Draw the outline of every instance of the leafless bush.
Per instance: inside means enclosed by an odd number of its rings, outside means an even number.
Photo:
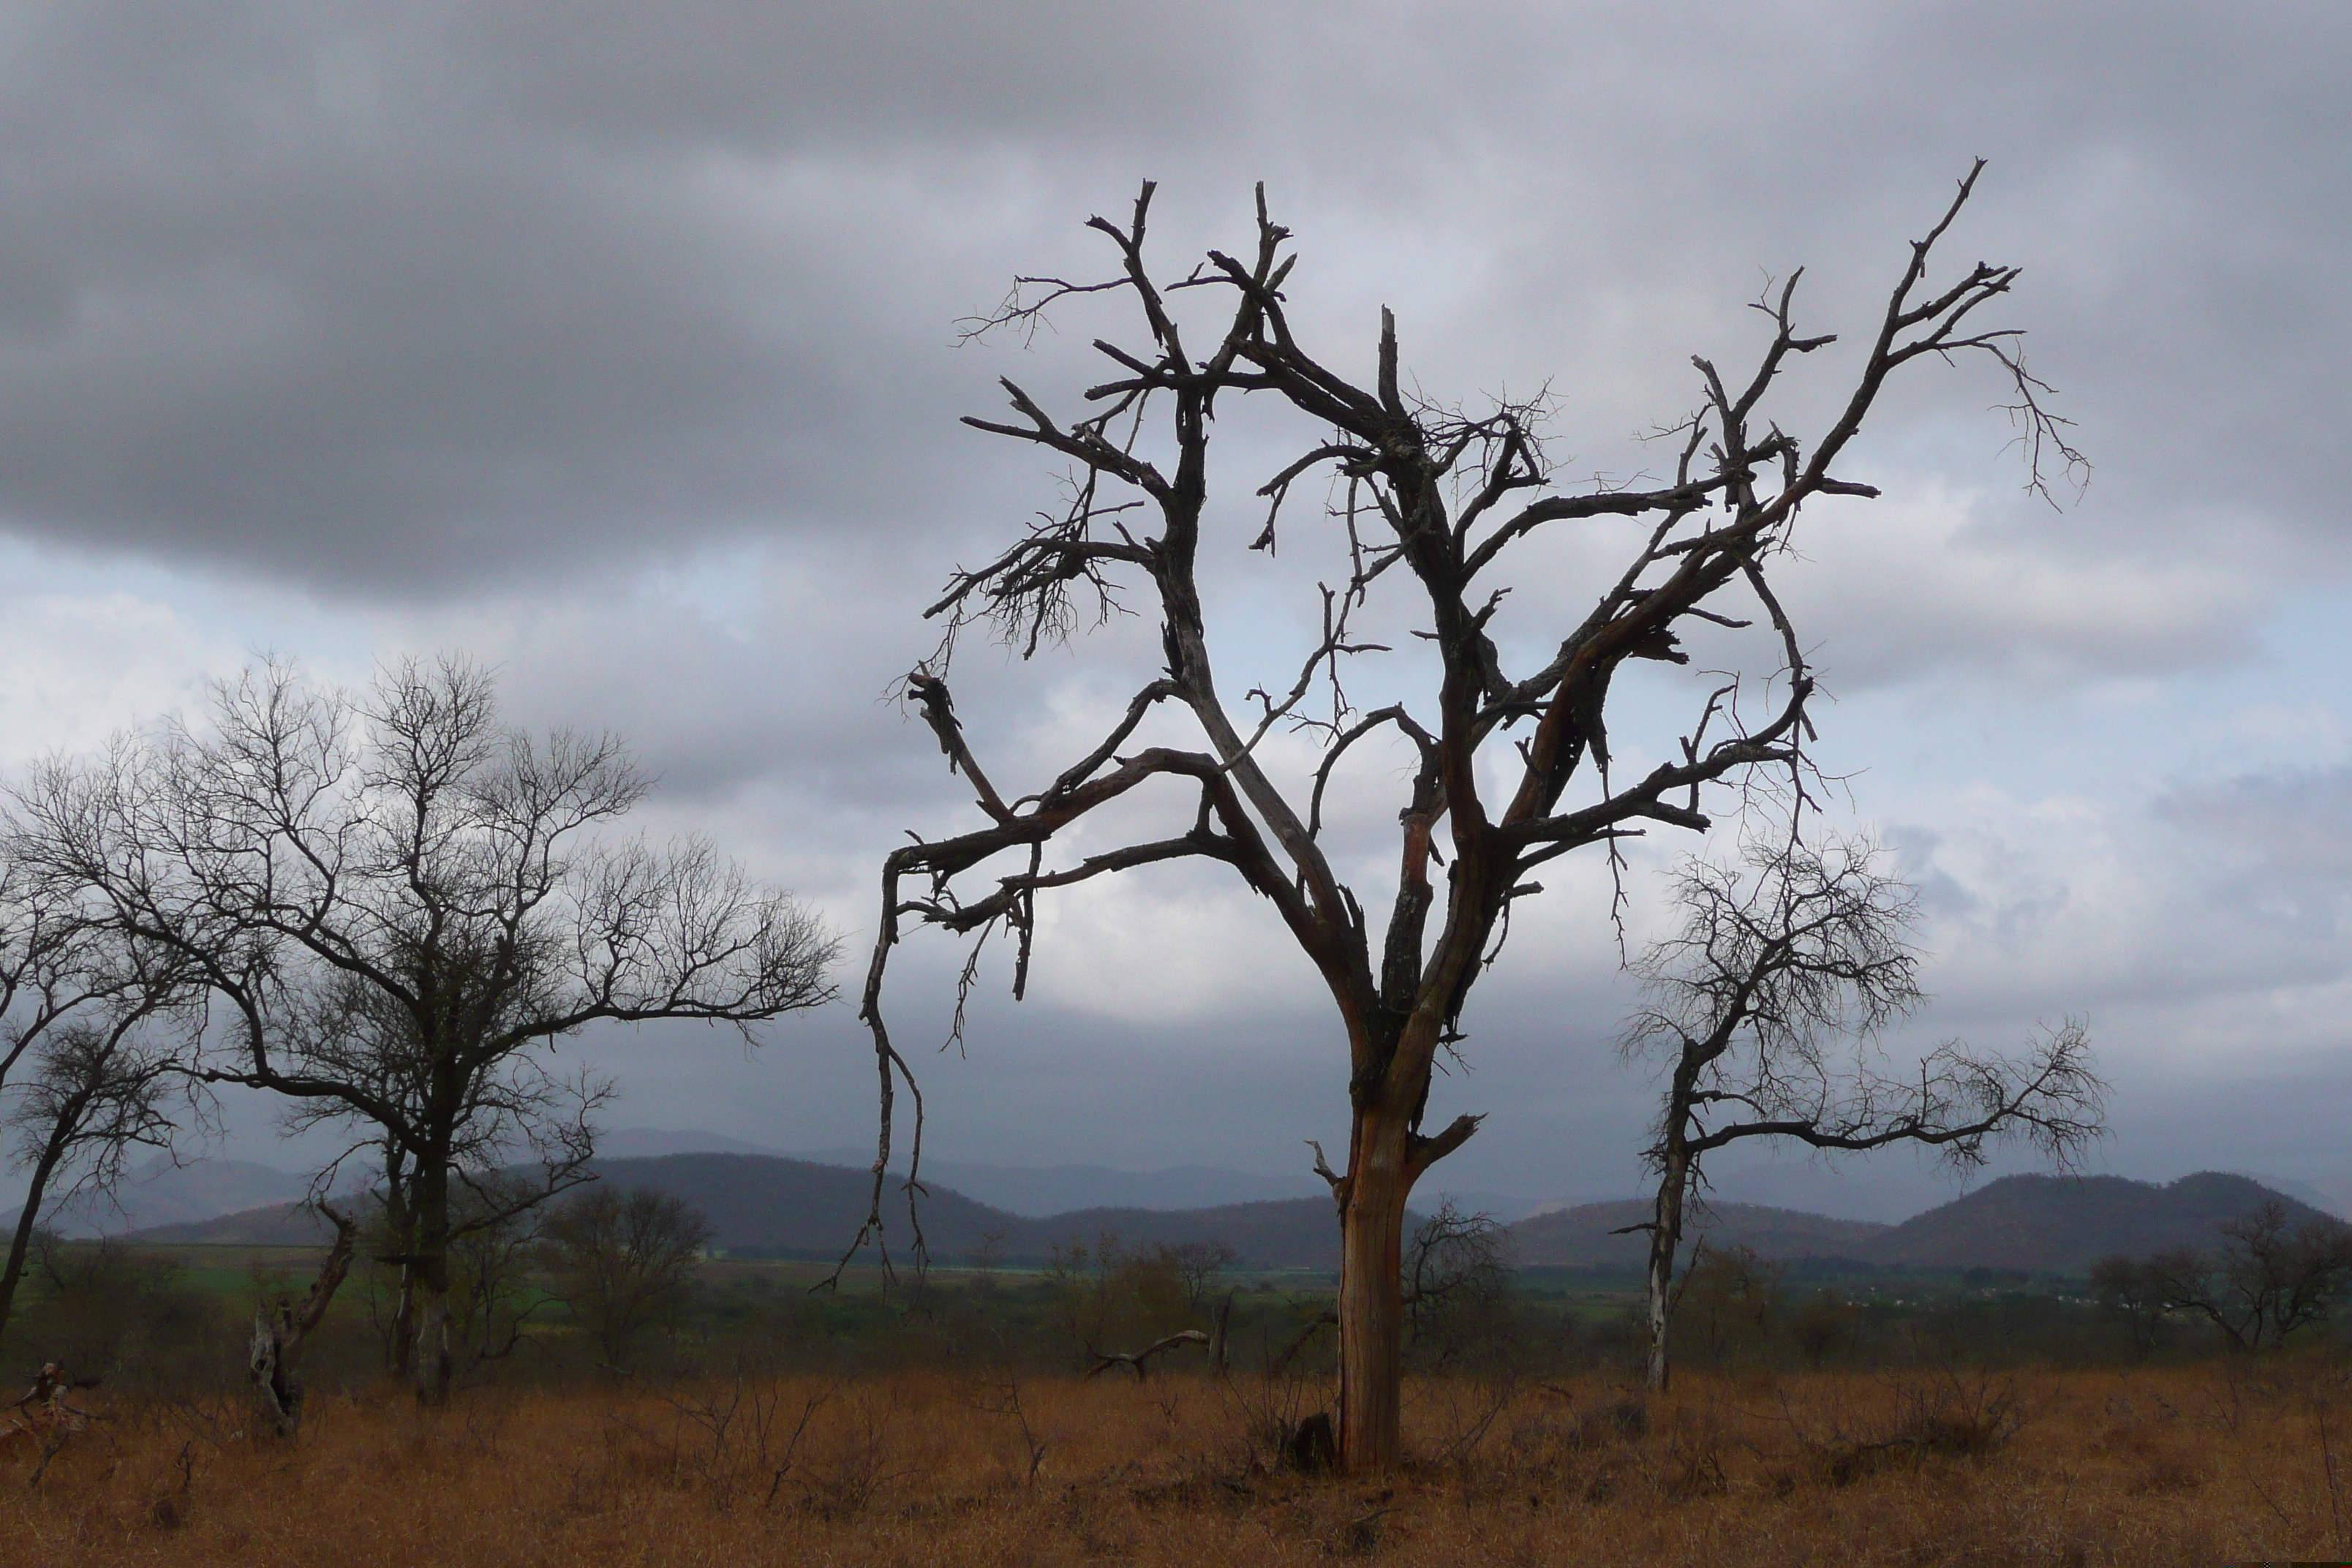
[[[1649,1431],[1649,1407],[1643,1400],[1630,1395],[1618,1398],[1606,1405],[1586,1411],[1576,1423],[1572,1432],[1572,1442],[1587,1449],[1641,1441]]]
[[[807,1468],[803,1506],[823,1517],[839,1519],[864,1514],[884,1488],[910,1473],[900,1466],[901,1446],[898,1440],[896,1407],[886,1391],[861,1390],[841,1405],[843,1417],[824,1436]]]
[[[1018,1368],[1000,1335],[995,1342],[998,1353],[995,1365],[981,1374],[976,1387],[968,1394],[968,1402],[976,1412],[1011,1421],[1017,1435],[1018,1460],[1015,1468],[1024,1486],[1034,1489],[1051,1442],[1050,1436],[1041,1435],[1024,1401]]]
[[[1285,1467],[1307,1412],[1324,1398],[1322,1380],[1305,1370],[1297,1349],[1328,1324],[1330,1315],[1318,1313],[1279,1351],[1263,1342],[1258,1367],[1218,1380],[1214,1385],[1234,1438],[1237,1458],[1244,1470],[1256,1474]]]
[[[1892,1397],[1892,1416],[1872,1420],[1849,1432],[1840,1419],[1824,1434],[1810,1434],[1791,1416],[1789,1426],[1833,1486],[1846,1486],[1893,1466],[1916,1465],[1927,1457],[1982,1459],[2005,1448],[2025,1422],[2014,1376],[1936,1366],[1903,1372],[1885,1380]]]

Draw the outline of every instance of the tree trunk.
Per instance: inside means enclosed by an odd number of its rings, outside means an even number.
[[[66,1141],[53,1136],[35,1164],[12,1239],[4,1272],[0,1272],[0,1339],[4,1339],[13,1308],[13,1300],[28,1256],[30,1240],[37,1225],[49,1183],[64,1153]]]
[[[410,1380],[413,1367],[415,1328],[415,1265],[404,1262],[401,1267],[396,1305],[391,1331],[388,1359],[389,1371],[395,1382],[404,1384]]]
[[[1341,1220],[1342,1262],[1339,1296],[1340,1466],[1349,1475],[1373,1474],[1394,1468],[1401,1459],[1402,1229],[1412,1181],[1407,1161],[1409,1130],[1403,1118],[1381,1109],[1359,1111]]]
[[[424,1161],[417,1171],[414,1211],[415,1255],[409,1275],[412,1289],[413,1378],[419,1403],[436,1406],[446,1402],[454,1372],[449,1336],[449,1215],[446,1161]]]
[[[249,1370],[263,1413],[280,1436],[291,1436],[299,1426],[302,1391],[298,1371],[300,1352],[310,1334],[317,1329],[351,1266],[356,1237],[356,1223],[320,1201],[319,1208],[336,1226],[336,1237],[299,1310],[281,1297],[274,1317],[266,1306],[257,1311],[249,1352]]]
[[[383,1262],[396,1257],[400,1269],[395,1307],[386,1350],[386,1367],[395,1384],[405,1384],[412,1379],[415,1337],[415,1268],[416,1236],[403,1152],[394,1144],[386,1147],[383,1232],[390,1244],[390,1257],[378,1258]]]
[[[432,1406],[446,1403],[453,1376],[453,1361],[448,1331],[448,1266],[445,1251],[425,1256],[416,1269],[417,1302],[414,1373],[418,1402]]]
[[[1650,1237],[1646,1314],[1649,1340],[1648,1385],[1654,1392],[1665,1392],[1670,1375],[1669,1341],[1674,1274],[1682,1228],[1684,1199],[1687,1182],[1686,1160],[1677,1151],[1670,1150],[1658,1188]]]

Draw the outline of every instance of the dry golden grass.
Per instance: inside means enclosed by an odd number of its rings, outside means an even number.
[[[1601,1379],[1518,1389],[1505,1403],[1470,1381],[1415,1384],[1409,1423],[1423,1447],[1411,1468],[1381,1482],[1303,1478],[1262,1466],[1265,1390],[1172,1377],[1142,1385],[927,1373],[835,1384],[812,1378],[709,1383],[671,1389],[473,1394],[447,1412],[421,1413],[398,1396],[317,1400],[297,1443],[243,1436],[240,1406],[227,1398],[115,1408],[27,1487],[32,1456],[0,1456],[0,1563],[276,1565],[1130,1563],[1202,1568],[1318,1562],[1338,1555],[1412,1563],[2174,1563],[2352,1557],[2352,1390],[2340,1368],[2237,1363],[2159,1371],[1868,1374],[1685,1381],[1671,1398],[1647,1404]]]

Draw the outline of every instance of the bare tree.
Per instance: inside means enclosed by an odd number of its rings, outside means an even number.
[[[1509,1296],[1515,1260],[1510,1233],[1489,1214],[1464,1212],[1448,1197],[1435,1213],[1415,1227],[1405,1251],[1402,1290],[1411,1340],[1428,1364],[1443,1367],[1474,1342],[1494,1337],[1498,1313]]]
[[[173,1119],[173,1101],[185,1100],[190,1087],[174,1041],[160,1041],[145,1028],[150,1010],[136,1005],[110,1010],[107,1016],[72,1021],[48,1032],[10,1110],[8,1126],[20,1141],[20,1163],[29,1167],[28,1185],[0,1278],[0,1329],[5,1329],[38,1217],[49,1205],[93,1193],[110,1193],[121,1184],[132,1151],[169,1149],[177,1124]]]
[[[1223,1241],[1197,1239],[1177,1244],[1159,1243],[1151,1249],[1154,1258],[1174,1272],[1181,1281],[1186,1309],[1196,1311],[1203,1310],[1213,1280],[1237,1259],[1236,1249]]]
[[[1810,444],[1781,429],[1768,411],[1785,368],[1835,341],[1797,329],[1793,275],[1759,301],[1764,341],[1745,380],[1697,359],[1699,409],[1669,426],[1671,478],[1564,489],[1543,445],[1549,395],[1465,411],[1410,392],[1395,322],[1382,311],[1370,384],[1354,383],[1295,338],[1288,302],[1297,260],[1260,193],[1254,250],[1207,257],[1174,283],[1148,258],[1149,183],[1124,221],[1089,220],[1116,253],[1116,271],[1095,282],[1029,278],[972,332],[1033,333],[1051,310],[1094,300],[1133,307],[1142,342],[1097,341],[1112,377],[1086,395],[1093,411],[1065,422],[1008,380],[1012,418],[966,422],[1069,463],[1066,502],[985,564],[955,573],[931,613],[950,628],[938,655],[908,676],[905,689],[975,795],[985,825],[891,853],[861,1009],[878,1055],[882,1126],[866,1240],[881,1233],[895,1084],[917,1091],[883,1016],[886,966],[906,922],[972,937],[1010,931],[1016,996],[1026,988],[1037,895],[1110,874],[1187,859],[1224,863],[1270,905],[1328,989],[1345,1032],[1351,1133],[1345,1170],[1328,1172],[1342,1229],[1341,1450],[1351,1471],[1387,1468],[1399,1458],[1400,1264],[1406,1202],[1422,1173],[1474,1135],[1478,1117],[1423,1128],[1435,1064],[1463,1042],[1463,1009],[1543,862],[1662,824],[1704,828],[1703,791],[1777,769],[1801,791],[1813,676],[1766,574],[1810,500],[1877,493],[1833,472],[1889,378],[1916,360],[1981,356],[2011,389],[2038,489],[2044,452],[2076,464],[2008,331],[1977,325],[1979,311],[2012,288],[2016,269],[1979,264],[1930,288],[1929,257],[1973,189],[1973,170],[1926,237],[1914,243],[1833,414]],[[1124,604],[1140,596],[1158,616],[1165,661],[1097,745],[1026,794],[999,788],[968,741],[946,681],[957,632],[987,622],[1025,655]],[[1302,543],[1330,566],[1307,607],[1317,630],[1296,669],[1236,700],[1218,681],[1198,563],[1235,508],[1212,502],[1211,437],[1265,395],[1290,433],[1302,415],[1315,432],[1249,484],[1265,510],[1229,540],[1238,560]],[[1611,684],[1629,660],[1687,661],[1679,638],[1692,622],[1738,630],[1760,621],[1774,669],[1758,687],[1727,678],[1700,687],[1668,761],[1632,779],[1611,772]],[[1382,931],[1342,878],[1325,834],[1327,795],[1352,759],[1368,790],[1394,773],[1391,743],[1404,761],[1395,883]],[[1589,606],[1547,622],[1556,600],[1510,594],[1524,546],[1558,529],[1615,517],[1633,525],[1621,569],[1591,584]],[[1049,864],[1048,846],[1105,808],[1146,809],[1166,796],[1169,827]],[[1396,648],[1383,677],[1421,694],[1360,711],[1343,677]],[[1285,525],[1285,499],[1319,474],[1330,484],[1320,519]],[[920,1100],[907,1202],[919,1190]],[[1152,733],[1191,728],[1192,743],[1142,743]],[[1549,648],[1515,670],[1510,650]]]
[[[558,1293],[597,1342],[608,1364],[624,1365],[643,1333],[677,1308],[712,1232],[702,1214],[677,1197],[642,1188],[621,1192],[599,1184],[572,1197],[551,1218],[544,1229],[552,1247]]]
[[[2136,1360],[2146,1361],[2158,1346],[2165,1318],[2175,1308],[2168,1288],[2189,1271],[2179,1270],[2170,1257],[2142,1260],[2120,1253],[2095,1259],[2088,1274],[2089,1282],[2105,1311],[2124,1322]]]
[[[2159,1253],[2139,1265],[2137,1284],[2167,1311],[2189,1311],[2210,1321],[2238,1351],[2251,1352],[2276,1344],[2299,1327],[2326,1321],[2352,1293],[2352,1227],[2329,1216],[2310,1214],[2297,1223],[2284,1204],[2273,1197],[2252,1214],[2219,1225],[2225,1244],[2212,1254],[2184,1247]]]
[[[121,1184],[134,1150],[169,1148],[177,1108],[198,1109],[200,1098],[185,1072],[191,989],[168,960],[76,918],[68,901],[46,897],[21,866],[0,864],[0,1093],[5,1093],[11,1162],[27,1171],[28,1185],[0,1272],[0,1334],[5,1332],[38,1224],[48,1209],[84,1195],[110,1194]]]
[[[2105,1086],[2095,1073],[2084,1027],[2074,1022],[2051,1031],[2016,1058],[1979,1053],[1955,1040],[1935,1048],[1913,1070],[1890,1076],[1874,1066],[1868,1043],[1919,1004],[1913,890],[1876,868],[1878,851],[1866,839],[1829,837],[1822,843],[1751,838],[1737,868],[1693,859],[1676,879],[1684,924],[1638,960],[1649,1003],[1631,1020],[1621,1044],[1625,1056],[1663,1059],[1667,1072],[1660,1119],[1645,1159],[1658,1180],[1653,1218],[1631,1228],[1650,1233],[1647,1303],[1650,1384],[1666,1387],[1675,1271],[1689,1200],[1704,1180],[1702,1163],[1710,1152],[1746,1139],[1779,1139],[1820,1151],[1865,1151],[1903,1143],[1937,1148],[1959,1169],[1981,1165],[1989,1140],[2021,1136],[2062,1165],[2100,1131]]]
[[[599,1021],[691,1019],[731,1026],[753,1042],[758,1023],[827,1000],[834,944],[810,912],[754,885],[699,838],[656,846],[613,830],[649,787],[617,738],[558,731],[538,740],[499,722],[491,678],[466,663],[387,665],[364,699],[313,688],[277,663],[214,688],[210,725],[121,738],[96,763],[51,762],[19,792],[18,858],[81,900],[84,914],[185,963],[224,1016],[204,1077],[288,1096],[296,1123],[338,1123],[385,1156],[387,1211],[396,1223],[409,1303],[402,1335],[420,1395],[437,1402],[449,1389],[450,1247],[457,1226],[495,1222],[495,1204],[462,1220],[455,1194],[528,1150],[542,1157],[536,1202],[578,1175],[597,1086],[556,1074],[544,1059],[551,1044]]]

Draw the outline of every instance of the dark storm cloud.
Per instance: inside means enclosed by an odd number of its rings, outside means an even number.
[[[1259,174],[1298,207],[1311,259],[1341,291],[1419,298],[1423,365],[1452,395],[1559,373],[1576,386],[1579,449],[1680,407],[1684,353],[1734,325],[1757,267],[1814,262],[1825,314],[1865,279],[1873,291],[1937,190],[1978,150],[2001,160],[1971,243],[2027,262],[2037,347],[2103,466],[2099,505],[2042,550],[2145,551],[2151,535],[2227,526],[2282,548],[2339,520],[2326,458],[2347,198],[2343,159],[2298,163],[2292,150],[2339,143],[2344,23],[2334,11],[2074,6],[2033,17],[1987,5],[1615,10],[1389,5],[1339,16],[1311,6],[596,5],[588,6],[147,4],[22,6],[8,27],[0,280],[0,507],[25,530],[138,547],[360,593],[432,594],[749,531],[835,527],[902,531],[1016,500],[951,432],[994,368],[942,355],[952,318],[990,298],[1012,268],[1070,256],[1074,220],[1153,171],[1222,210]],[[1983,471],[1983,387],[1963,383],[1890,412],[1879,458]],[[2044,527],[1996,507],[1984,528]]]

